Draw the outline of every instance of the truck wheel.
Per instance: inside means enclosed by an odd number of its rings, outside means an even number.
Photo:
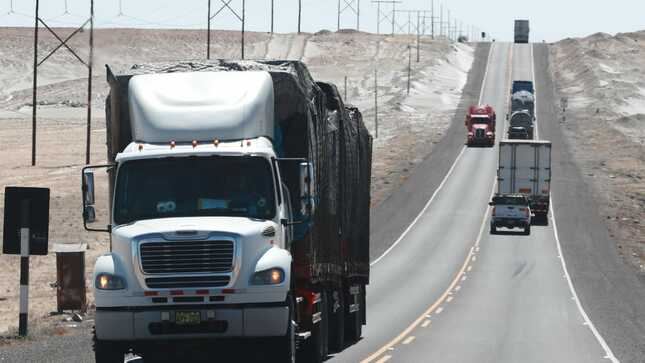
[[[289,318],[286,335],[279,338],[275,347],[277,362],[292,363],[296,363],[296,327],[295,306],[292,295],[289,295]]]
[[[344,294],[339,291],[335,291],[332,293],[337,294],[338,301],[339,306],[334,313],[334,306],[337,301],[333,298],[329,298],[329,343],[330,351],[339,352],[343,350],[345,345],[344,343],[345,337],[345,315]]]
[[[322,335],[326,333],[324,327],[324,313],[322,313],[322,320],[317,323],[312,325],[311,335],[304,343],[302,350],[302,357],[304,361],[308,362],[317,363],[321,363],[324,358],[324,342],[325,338]],[[323,304],[321,300],[320,307],[322,312]],[[321,299],[323,298],[321,295]]]
[[[364,308],[360,303],[362,301],[361,297],[362,293],[362,289],[361,288],[359,294],[356,298],[359,304],[359,310],[350,314],[348,309],[347,321],[349,324],[347,327],[347,334],[352,342],[356,342],[361,339],[362,331],[362,309]],[[353,301],[353,299],[349,299],[349,301]]]
[[[93,343],[95,355],[95,359],[96,363],[123,363],[124,359],[125,351],[122,344],[115,342],[109,341],[99,340],[96,335],[96,330],[94,327],[93,334]]]
[[[497,229],[495,225],[491,225],[490,230],[490,234],[497,234]]]
[[[531,227],[530,224],[528,225],[524,228],[524,235],[530,235],[531,231]]]

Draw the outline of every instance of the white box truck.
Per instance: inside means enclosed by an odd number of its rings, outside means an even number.
[[[369,218],[371,155],[371,138],[357,109],[344,105],[335,86],[314,81],[302,63],[286,61],[195,61],[166,64],[137,65],[120,71],[107,68],[111,92],[106,104],[109,165],[88,167],[83,170],[83,213],[86,229],[110,234],[110,251],[97,259],[94,272],[96,313],[94,342],[96,362],[123,362],[124,355],[131,352],[143,356],[146,362],[166,357],[195,342],[237,340],[270,342],[266,362],[294,362],[297,356],[308,362],[321,362],[330,350],[342,350],[346,342],[358,340],[365,321],[365,286],[369,281]],[[105,167],[110,175],[110,221],[106,228],[95,228],[94,170]],[[204,344],[189,353],[209,348]]]
[[[531,210],[535,216],[535,220],[546,223],[550,204],[551,174],[551,142],[534,140],[501,140],[499,150],[498,183],[497,195],[505,195],[522,194],[528,197]]]

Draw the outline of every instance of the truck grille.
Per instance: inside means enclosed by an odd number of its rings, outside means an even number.
[[[222,287],[228,285],[230,281],[230,276],[191,276],[187,277],[172,277],[150,278],[145,278],[146,285],[150,288],[156,288],[160,289],[167,288],[177,288]]]
[[[484,138],[485,134],[485,130],[483,129],[476,129],[475,133],[475,137],[479,139]]]
[[[226,273],[232,271],[234,254],[234,245],[233,241],[223,240],[213,240],[215,241],[157,242],[144,243],[140,245],[140,252],[141,266],[144,273],[149,274],[176,274],[199,273]]]

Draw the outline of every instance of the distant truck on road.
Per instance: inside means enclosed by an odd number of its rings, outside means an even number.
[[[294,61],[195,61],[137,65],[120,71],[107,68],[111,91],[106,105],[108,165],[83,169],[83,201],[85,226],[90,230],[108,232],[111,238],[110,252],[98,257],[94,272],[96,311],[94,345],[96,362],[123,362],[125,353],[133,352],[152,362],[165,357],[177,348],[210,340],[245,339],[270,343],[257,346],[270,348],[268,362],[295,362],[297,356],[307,362],[321,362],[330,350],[341,351],[346,343],[357,341],[366,322],[366,286],[369,281],[369,219],[372,140],[357,109],[345,105],[334,85],[314,81],[303,63]],[[94,169],[105,168],[109,173],[110,221],[107,228],[91,228],[94,212]]]
[[[525,140],[501,140],[499,151],[498,182],[497,195],[506,195],[521,194],[527,196],[531,210],[537,220],[546,224],[550,205],[551,175],[551,141]]]
[[[507,117],[509,121],[508,139],[533,139],[534,135],[535,119],[535,89],[532,81],[520,80],[516,80],[512,82],[511,93],[510,111]]]
[[[465,125],[467,129],[467,146],[478,145],[483,145],[494,146],[495,142],[496,118],[496,114],[491,105],[482,105],[476,106],[470,106],[465,121]]]
[[[529,43],[529,34],[530,30],[529,25],[529,20],[515,20],[514,35],[514,43]]]

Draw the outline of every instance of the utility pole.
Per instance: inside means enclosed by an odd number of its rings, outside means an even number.
[[[417,58],[416,62],[419,63],[420,61],[420,43],[421,31],[420,27],[421,23],[421,11],[417,11]]]
[[[275,33],[274,32],[274,0],[271,0],[271,34]]]
[[[444,23],[443,14],[444,16],[443,1],[440,5],[440,37],[443,37],[444,35]]]
[[[411,77],[411,47],[409,44],[408,46],[409,60],[408,64],[408,68],[407,87],[407,95],[411,94],[410,93]]]
[[[372,4],[377,4],[377,34],[380,34],[380,26],[383,21],[391,20],[392,22],[392,35],[394,35],[395,17],[396,8],[395,5],[403,2],[400,0],[372,0]],[[390,19],[387,15],[382,12],[381,8],[381,4],[388,4],[392,5],[392,19]]]
[[[360,0],[342,0],[338,0],[337,24],[337,29],[340,30],[341,24],[341,15],[346,11],[350,11],[356,15],[356,30],[360,32]],[[342,7],[341,1],[344,3],[344,7]]]
[[[60,49],[64,47],[82,64],[88,68],[87,122],[86,147],[86,164],[90,164],[91,128],[91,121],[93,61],[93,48],[94,0],[90,0],[90,17],[80,26],[64,39],[60,36],[39,16],[40,5],[40,0],[36,0],[34,27],[34,49],[32,103],[32,166],[36,165],[36,139],[37,123],[37,108],[38,68]],[[68,41],[77,34],[84,30],[88,24],[90,28],[89,41],[89,59],[85,60],[80,57],[77,52],[68,45]],[[41,24],[55,37],[59,44],[44,57],[43,59],[39,61],[38,46],[39,24]]]
[[[245,0],[242,0],[242,7],[241,16],[232,8],[230,4],[233,0],[219,0],[223,5],[213,15],[211,12],[211,1],[213,0],[208,0],[208,7],[207,30],[207,59],[210,59],[211,34],[211,21],[221,13],[225,10],[229,10],[229,12],[237,18],[241,23],[241,58],[244,59],[245,57]]]
[[[302,0],[298,0],[298,34],[302,33],[301,32],[301,28],[302,10]]]
[[[374,118],[375,122],[375,139],[379,138],[378,137],[378,72],[376,68],[374,71],[374,84],[375,110],[375,114]]]

